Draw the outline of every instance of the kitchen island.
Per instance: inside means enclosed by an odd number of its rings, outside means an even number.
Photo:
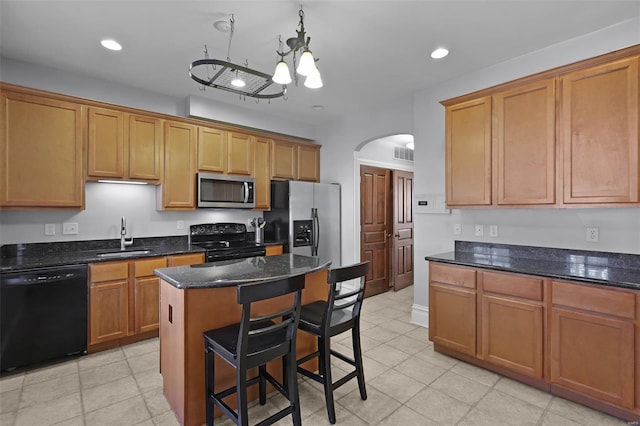
[[[318,258],[291,254],[277,255],[158,269],[154,272],[160,279],[160,368],[163,379],[164,394],[181,425],[202,425],[205,420],[204,351],[202,332],[232,324],[240,320],[241,306],[237,302],[237,285],[301,275],[306,275],[302,299],[303,304],[326,298],[328,289],[326,278],[330,262]],[[235,370],[219,358],[215,358],[216,391],[235,385]],[[299,357],[315,351],[316,341],[313,336],[300,333],[297,340],[297,350]],[[281,375],[281,363],[276,361],[269,365],[269,371],[277,377]],[[264,301],[263,307],[273,307],[279,300]],[[257,398],[257,389],[251,389],[250,398]]]

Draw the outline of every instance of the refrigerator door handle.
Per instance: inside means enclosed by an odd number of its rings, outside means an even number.
[[[320,227],[319,223],[318,210],[317,208],[312,208],[313,228],[313,242],[312,255],[317,257],[318,253],[319,245]]]

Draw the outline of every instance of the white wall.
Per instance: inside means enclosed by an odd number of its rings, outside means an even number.
[[[412,101],[410,97],[406,97],[393,100],[387,100],[376,108],[360,112],[317,128],[317,142],[322,144],[321,161],[321,181],[328,183],[338,182],[342,187],[342,264],[348,264],[359,260],[359,256],[356,252],[356,244],[354,235],[358,235],[359,230],[355,229],[360,220],[356,220],[357,204],[355,190],[360,190],[354,179],[354,150],[364,143],[383,137],[396,134],[412,134]]]
[[[415,262],[414,304],[425,309],[428,304],[428,279],[426,255],[454,250],[454,239],[539,246],[570,248],[629,253],[640,253],[640,211],[636,208],[580,208],[576,209],[477,209],[453,210],[451,215],[415,215]],[[478,90],[541,71],[640,43],[640,18],[629,21],[516,58],[416,93],[414,97],[414,113],[415,165],[416,192],[445,193],[444,155],[445,124],[444,110],[439,101]],[[495,238],[488,237],[488,226],[483,238],[473,236],[474,224],[488,225],[493,224],[499,225],[499,236]],[[600,227],[600,243],[587,243],[585,240],[586,226]],[[462,236],[453,238],[453,223],[461,223],[463,227]],[[426,323],[426,314],[417,313],[414,308],[414,320]]]

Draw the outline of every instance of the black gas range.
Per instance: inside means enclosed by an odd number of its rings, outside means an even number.
[[[239,223],[216,223],[214,224],[207,224],[191,225],[189,236],[191,245],[206,249],[205,256],[205,261],[210,262],[246,258],[266,255],[266,250],[264,244],[258,244],[253,241],[247,239],[247,230],[246,225]]]

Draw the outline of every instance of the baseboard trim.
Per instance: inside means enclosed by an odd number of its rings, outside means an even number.
[[[424,327],[428,328],[429,324],[428,306],[413,304],[412,307],[411,319],[411,323]]]

